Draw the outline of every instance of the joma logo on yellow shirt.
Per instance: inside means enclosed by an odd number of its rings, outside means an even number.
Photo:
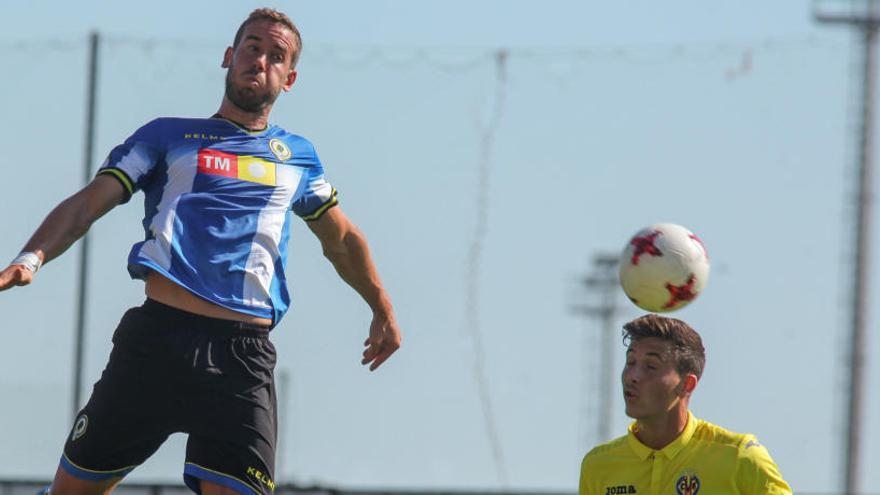
[[[624,495],[635,494],[637,493],[636,489],[634,485],[617,485],[615,486],[607,486],[606,489],[605,495]]]

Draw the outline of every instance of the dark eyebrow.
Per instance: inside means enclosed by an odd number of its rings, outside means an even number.
[[[649,351],[644,354],[647,356],[655,356],[661,359],[663,359],[663,354],[660,353],[656,351]],[[628,354],[632,352],[636,352],[631,347],[625,351]]]
[[[288,53],[287,47],[278,43],[273,43],[273,48],[286,54]],[[263,40],[262,38],[254,34],[251,34],[245,37],[244,41],[253,40],[259,42]]]
[[[663,356],[661,353],[654,351],[648,351],[645,356],[648,357],[653,357],[661,361],[662,363],[664,360]],[[627,356],[634,352],[633,349],[629,348],[631,349],[627,349],[626,354]]]

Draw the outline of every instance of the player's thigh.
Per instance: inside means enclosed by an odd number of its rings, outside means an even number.
[[[215,483],[234,490],[238,493],[270,495],[276,486],[273,478],[277,435],[277,405],[273,374],[275,359],[275,348],[268,339],[242,337],[226,342],[214,342],[204,352],[213,353],[211,361],[221,372],[210,377],[206,374],[202,386],[192,388],[187,404],[188,410],[194,417],[189,429],[184,479],[191,488],[204,481]]]
[[[201,495],[240,495],[240,493],[236,490],[220,484],[215,483],[205,480],[200,480],[199,484],[201,491]]]
[[[119,477],[97,481],[90,481],[75,477],[59,466],[57,470],[49,492],[52,495],[105,495],[110,493],[123,478]]]
[[[156,331],[151,321],[136,308],[125,313],[114,335],[114,344],[107,366],[96,384],[88,401],[77,417],[65,442],[61,466],[71,476],[84,480],[99,481],[118,478],[126,475],[153,454],[171,433],[179,429],[179,422],[172,412],[176,397],[173,385],[175,376],[170,370],[174,368],[167,362],[164,341],[155,338]]]

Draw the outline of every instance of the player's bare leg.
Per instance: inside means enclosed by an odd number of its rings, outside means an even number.
[[[223,485],[204,480],[200,480],[200,487],[202,495],[241,495],[238,491]]]
[[[118,484],[122,481],[122,477],[99,481],[91,481],[85,480],[75,477],[59,466],[56,472],[54,480],[50,488],[49,495],[109,495]]]

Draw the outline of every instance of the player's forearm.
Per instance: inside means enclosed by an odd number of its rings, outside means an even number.
[[[36,253],[45,263],[59,256],[88,231],[93,222],[105,214],[123,199],[123,188],[115,179],[106,176],[99,176],[90,184],[55,207],[44,220],[22,250]]]
[[[118,181],[108,176],[99,176],[87,186],[62,202],[54,209],[49,214],[38,228],[24,247],[23,251],[34,252],[45,263],[59,256],[88,231],[92,223],[118,204],[124,197],[124,190]]]
[[[93,221],[77,199],[76,194],[61,203],[50,212],[25,245],[22,251],[34,252],[41,257],[44,264],[60,255],[65,251],[77,240],[87,232]]]
[[[340,277],[357,292],[367,303],[375,314],[391,317],[393,311],[390,300],[382,285],[376,269],[371,257],[366,239],[358,229],[352,226],[338,241],[329,246],[324,246],[324,254],[330,260]]]

